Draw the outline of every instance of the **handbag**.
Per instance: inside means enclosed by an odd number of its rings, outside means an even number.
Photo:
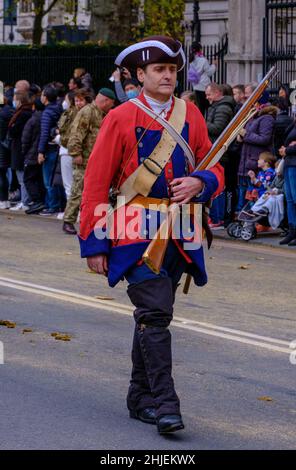
[[[200,82],[201,76],[201,75],[191,64],[188,71],[188,80],[192,85],[196,85]]]
[[[11,150],[12,138],[7,135],[9,134],[7,134],[4,140],[3,139],[0,143],[2,146],[3,147],[8,150]]]

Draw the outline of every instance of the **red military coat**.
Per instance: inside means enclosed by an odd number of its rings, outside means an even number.
[[[162,126],[154,121],[137,148],[137,142],[142,135],[144,130],[151,124],[151,117],[130,102],[126,102],[108,113],[101,127],[86,170],[81,208],[80,225],[80,233],[79,237],[82,257],[87,257],[99,254],[107,254],[109,259],[108,281],[112,287],[123,277],[125,272],[140,260],[149,242],[144,235],[132,240],[126,238],[121,240],[100,239],[96,236],[95,229],[100,223],[100,215],[95,215],[97,205],[102,204],[108,204],[109,187],[116,185],[120,177],[122,184],[152,152],[161,138]],[[183,150],[177,145],[170,160],[161,175],[152,187],[149,197],[160,198],[168,198],[168,184],[172,179],[189,175],[200,178],[205,184],[205,188],[200,198],[195,202],[207,202],[213,195],[218,194],[224,189],[224,178],[223,169],[219,163],[205,171],[196,171],[188,166]],[[182,131],[182,135],[192,149],[196,159],[196,165],[204,157],[212,145],[209,139],[206,125],[204,119],[196,106],[192,103],[186,103],[187,108],[185,123]],[[189,250],[187,260],[191,263],[189,271],[193,276],[196,284],[201,285],[207,283],[207,278],[204,263],[203,248],[199,246],[198,250]],[[142,93],[139,98],[143,103],[149,106]],[[167,116],[169,120],[174,104],[174,98],[172,107]],[[179,244],[182,250],[182,239]]]

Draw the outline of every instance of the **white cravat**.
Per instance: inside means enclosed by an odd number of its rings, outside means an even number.
[[[160,102],[144,94],[144,96],[147,102],[152,109],[156,114],[161,115],[161,117],[165,118],[168,112],[171,108],[172,104],[172,95],[170,98],[167,102],[163,103],[164,102]]]

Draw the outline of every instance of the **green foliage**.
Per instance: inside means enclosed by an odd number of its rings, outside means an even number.
[[[184,29],[183,25],[185,6],[185,0],[145,0],[143,12],[144,17],[141,23],[136,27],[135,27],[133,32],[136,39],[147,36],[160,34],[163,35],[168,35],[173,37],[182,41],[184,37]],[[134,8],[140,7],[141,2],[138,0],[134,0]]]

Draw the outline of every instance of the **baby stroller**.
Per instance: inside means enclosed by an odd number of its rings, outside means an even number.
[[[254,204],[252,201],[249,201],[243,208],[239,214],[237,221],[230,224],[227,228],[227,232],[230,237],[247,241],[254,239],[257,235],[257,231],[256,224],[269,227],[268,214],[264,211],[252,214],[251,210]],[[278,227],[284,231],[282,232],[287,232],[287,222],[286,217],[285,217]]]

